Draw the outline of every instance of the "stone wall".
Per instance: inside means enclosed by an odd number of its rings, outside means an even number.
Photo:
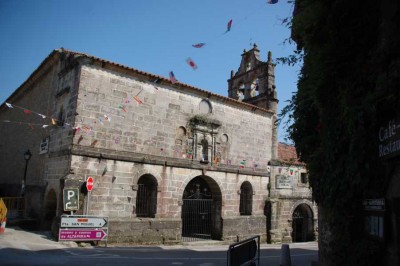
[[[293,217],[295,209],[300,205],[305,206],[310,210],[311,219],[313,226],[311,232],[314,236],[313,240],[317,240],[318,236],[318,209],[316,204],[312,200],[312,192],[307,179],[302,179],[302,174],[306,174],[307,172],[306,168],[301,165],[294,165],[290,166],[286,165],[276,165],[271,167],[271,183],[270,196],[267,200],[271,206],[270,215],[271,219],[270,238],[271,243],[292,242],[293,224]]]
[[[81,72],[77,111],[76,126],[85,127],[86,133],[81,130],[81,134],[75,134],[74,143],[80,145],[106,149],[141,153],[151,155],[179,158],[188,157],[189,144],[177,135],[177,130],[181,129],[189,135],[188,121],[192,117],[200,114],[200,103],[205,99],[211,104],[212,112],[207,116],[222,123],[215,138],[216,146],[225,140],[229,151],[223,159],[224,163],[229,160],[232,165],[239,165],[242,160],[246,160],[249,165],[254,161],[258,165],[265,168],[271,157],[272,137],[272,113],[259,113],[244,107],[240,108],[231,106],[216,98],[209,99],[205,93],[203,96],[185,92],[184,89],[141,81],[137,78],[98,68],[94,66],[83,66]],[[134,98],[135,94],[142,103],[138,103]]]

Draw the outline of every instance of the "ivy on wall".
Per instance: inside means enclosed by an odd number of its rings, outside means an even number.
[[[292,38],[298,46],[294,54],[281,62],[292,64],[299,60],[303,60],[303,66],[299,75],[298,90],[293,96],[288,106],[284,108],[280,116],[288,115],[293,120],[288,129],[288,135],[294,141],[298,153],[309,170],[309,176],[314,198],[321,208],[320,215],[322,222],[320,230],[320,244],[321,260],[327,265],[379,265],[383,258],[382,244],[367,238],[364,231],[364,219],[362,211],[362,201],[367,197],[383,197],[388,181],[385,176],[383,163],[377,158],[377,132],[382,121],[399,114],[400,98],[399,88],[400,68],[400,56],[395,47],[399,47],[399,34],[392,34],[399,30],[399,9],[389,17],[385,14],[383,6],[375,1],[315,0],[295,0],[294,15],[291,20]]]

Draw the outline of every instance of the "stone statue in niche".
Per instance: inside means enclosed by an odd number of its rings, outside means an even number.
[[[202,155],[201,162],[208,163],[208,141],[204,138],[201,142],[202,153],[201,153]]]

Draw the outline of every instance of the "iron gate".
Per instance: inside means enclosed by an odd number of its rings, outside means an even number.
[[[213,199],[184,199],[182,209],[182,240],[185,242],[204,240],[211,239],[212,223],[212,211]]]

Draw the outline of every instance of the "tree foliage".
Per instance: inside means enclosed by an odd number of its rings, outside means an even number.
[[[399,28],[398,21],[399,11],[388,18],[382,10],[382,6],[376,1],[316,0],[296,0],[294,14],[291,22],[292,38],[297,43],[297,49],[293,56],[288,58],[286,63],[293,63],[301,55],[303,65],[298,82],[298,90],[281,114],[290,114],[293,122],[288,129],[289,135],[294,142],[301,160],[307,164],[314,199],[322,208],[321,217],[326,224],[327,228],[320,228],[322,256],[329,259],[326,265],[375,265],[380,259],[380,244],[369,240],[364,233],[364,220],[362,210],[362,200],[368,197],[383,197],[387,181],[382,173],[382,164],[377,157],[377,131],[382,122],[399,112],[396,106],[400,106],[399,98],[399,55],[395,48],[399,43],[399,37],[392,36]],[[323,235],[329,232],[329,236]]]

